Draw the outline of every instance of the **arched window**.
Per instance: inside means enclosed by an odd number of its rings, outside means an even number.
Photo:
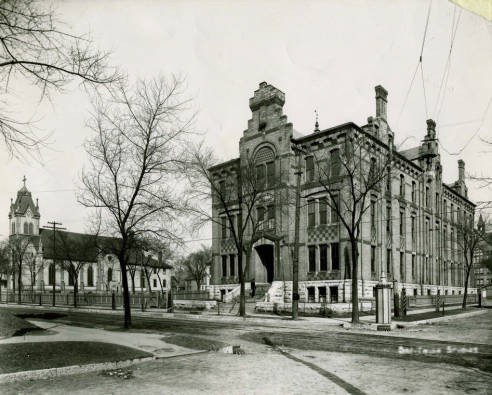
[[[23,226],[24,232],[23,232],[24,234],[28,234],[28,224],[26,221]]]
[[[107,279],[108,283],[112,281],[113,281],[113,270],[112,268],[108,268],[107,275]]]
[[[15,223],[12,223],[12,234],[15,234]]]
[[[28,228],[30,236],[31,235],[33,234],[33,223],[29,223]]]
[[[52,262],[49,266],[49,276],[48,281],[49,285],[54,285],[55,283],[55,267],[53,263]]]
[[[274,151],[270,147],[264,146],[257,151],[255,155],[256,174],[257,180],[258,185],[272,187],[275,183],[275,163],[274,165],[275,156]]]
[[[87,270],[87,286],[91,286],[90,287],[94,286],[93,274],[93,270],[92,266],[89,266]]]

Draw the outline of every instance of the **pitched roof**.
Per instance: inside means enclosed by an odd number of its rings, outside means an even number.
[[[40,239],[43,249],[43,257],[47,259],[53,259],[73,261],[96,262],[99,255],[110,254],[116,249],[120,239],[112,237],[102,236],[64,231],[56,231],[56,237],[54,241],[53,236],[53,230],[47,229],[40,229],[40,237],[33,237],[33,243],[38,247]],[[144,263],[149,267],[156,268],[169,269],[173,267],[152,257],[145,257]],[[143,255],[142,251],[131,250],[129,254],[129,264],[136,265],[141,264]]]
[[[39,212],[39,208],[34,204],[31,193],[24,185],[17,193],[16,199],[14,203],[11,207],[11,214],[18,214],[22,215],[26,213],[29,208],[35,217],[39,217],[40,216]]]
[[[101,251],[100,244],[100,240],[93,235],[84,234],[64,231],[55,231],[55,240],[53,230],[47,229],[40,229],[40,237],[43,250],[43,257],[49,259],[58,259],[78,261],[96,262],[98,256]]]

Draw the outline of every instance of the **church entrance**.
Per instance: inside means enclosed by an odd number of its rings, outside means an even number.
[[[267,282],[272,284],[274,277],[274,245],[270,244],[262,244],[264,245],[259,245],[254,248],[257,252],[263,265],[265,266],[267,274]]]

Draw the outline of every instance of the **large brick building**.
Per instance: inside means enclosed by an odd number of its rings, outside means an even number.
[[[327,194],[318,181],[322,176],[319,171],[321,161],[329,176],[340,177],[340,186],[345,182],[339,159],[347,135],[364,137],[365,145],[360,149],[373,151],[376,158],[391,157],[391,169],[385,186],[371,190],[363,216],[359,240],[359,296],[372,298],[374,286],[383,272],[400,288],[406,288],[408,294],[436,294],[438,289],[444,294],[457,294],[463,292],[464,272],[463,258],[457,241],[457,223],[465,218],[473,218],[475,206],[469,199],[465,179],[464,161],[458,160],[459,179],[450,185],[442,181],[442,170],[434,120],[427,120],[421,144],[413,148],[399,151],[393,145],[393,133],[386,118],[387,92],[381,85],[376,87],[376,112],[363,127],[351,122],[321,130],[316,123],[315,131],[305,135],[296,132],[283,113],[285,94],[273,86],[263,82],[248,103],[253,114],[239,142],[239,157],[209,169],[217,182],[240,173],[240,169],[248,158],[252,158],[269,198],[258,199],[256,215],[263,218],[261,232],[254,245],[254,251],[246,280],[270,285],[269,295],[281,301],[291,301],[295,205],[288,197],[296,190],[296,158],[292,144],[303,148],[302,167],[300,226],[299,283],[301,301],[350,301],[351,286],[349,243],[340,219],[326,204]],[[214,259],[211,282],[217,294],[237,290],[238,282],[237,253],[222,206],[213,200],[213,245]],[[313,165],[313,156],[318,165]]]

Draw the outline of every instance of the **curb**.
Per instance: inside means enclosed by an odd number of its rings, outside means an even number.
[[[43,369],[10,373],[0,374],[0,383],[10,383],[28,380],[46,379],[83,373],[93,372],[102,370],[122,368],[130,366],[134,364],[155,360],[157,358],[153,357],[146,357],[120,361],[107,362],[82,365],[76,365],[54,368]]]

